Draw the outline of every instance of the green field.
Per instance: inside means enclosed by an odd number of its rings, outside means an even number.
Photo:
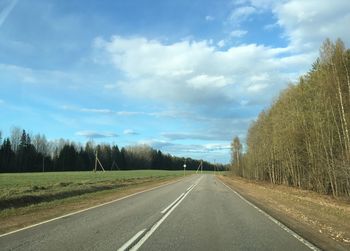
[[[157,180],[163,180],[175,177],[179,177],[183,176],[183,171],[146,170],[136,170],[132,171],[123,171],[91,172],[65,172],[31,173],[0,174],[0,210],[12,208],[16,208],[49,201],[57,200],[89,193],[99,192],[97,191],[116,189]],[[187,175],[193,172],[186,172]]]
[[[132,179],[154,177],[160,177],[179,176],[183,175],[183,171],[175,171],[153,170],[134,170],[130,171],[122,171],[92,172],[57,172],[35,173],[12,173],[0,174],[0,190],[2,191],[5,189],[19,188],[35,186],[48,186],[56,184],[63,182],[82,183],[96,182],[107,181],[115,181],[128,179]]]

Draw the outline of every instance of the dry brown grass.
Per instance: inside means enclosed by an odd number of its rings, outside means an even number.
[[[220,176],[219,178],[238,192],[253,202],[278,218],[283,222],[292,222],[293,227],[300,228],[301,232],[310,232],[310,237],[315,236],[316,239],[324,237],[329,238],[339,243],[346,249],[350,250],[350,201],[344,198],[335,199],[330,196],[322,195],[313,192],[285,186],[281,185],[271,185],[270,183],[249,181],[241,178],[230,176]],[[322,242],[327,242],[327,240]],[[328,249],[329,247],[324,248]]]

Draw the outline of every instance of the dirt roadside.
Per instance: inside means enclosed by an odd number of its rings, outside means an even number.
[[[350,250],[350,202],[347,200],[337,200],[329,196],[322,195],[312,192],[280,185],[272,185],[268,183],[250,181],[240,178],[232,176],[221,176],[217,177],[248,200],[257,206],[318,247],[323,250]]]
[[[173,183],[183,178],[181,177],[172,178],[167,178],[167,179],[148,181],[147,182],[128,186],[117,189],[101,191],[94,193],[71,197],[66,199],[43,203],[26,207],[2,211],[0,215],[0,234],[8,233],[8,232],[28,226],[70,213],[85,209],[91,207],[111,201],[142,191],[154,188],[155,187],[172,183]]]

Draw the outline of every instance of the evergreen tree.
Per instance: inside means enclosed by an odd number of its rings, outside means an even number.
[[[12,149],[11,143],[9,138],[8,138],[4,140],[3,143],[0,148],[0,172],[11,172],[16,171],[12,168],[14,167],[15,155],[15,154]]]

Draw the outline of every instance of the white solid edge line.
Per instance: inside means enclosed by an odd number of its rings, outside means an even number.
[[[130,245],[146,231],[146,229],[144,229],[140,231],[136,234],[121,247],[116,251],[124,251],[128,249]]]
[[[0,238],[5,236],[19,232],[28,229],[44,224],[57,220],[70,216],[84,212],[93,209],[107,205],[127,198],[150,191],[169,185],[174,184],[183,180],[184,179],[189,178],[187,177],[182,178],[182,179],[171,182],[164,184],[148,189],[131,194],[111,201],[100,204],[87,208],[77,211],[70,213],[57,217],[41,222],[25,227],[6,233],[0,235]]]
[[[257,210],[269,219],[276,224],[281,228],[290,234],[298,240],[309,248],[314,251],[321,251],[320,249],[302,237],[292,230],[276,219],[258,207],[246,199],[241,195],[233,189],[227,185],[222,181],[219,179],[220,182],[228,188],[234,193],[241,199],[251,206]]]
[[[199,184],[197,183],[188,191],[185,194],[167,213],[155,224],[152,227],[141,239],[140,241],[133,246],[130,250],[131,251],[137,251],[143,244],[156,230],[161,224],[174,210],[185,198],[195,187],[195,186]]]
[[[160,212],[163,214],[169,210],[169,208],[171,208],[184,194],[183,192],[179,197],[174,200],[170,205]]]

